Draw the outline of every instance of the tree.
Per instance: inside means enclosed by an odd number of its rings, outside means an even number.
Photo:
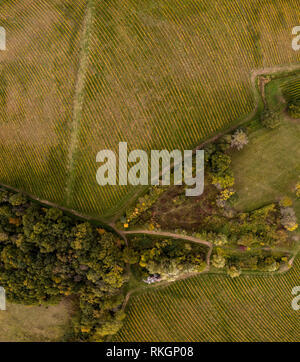
[[[217,254],[213,255],[213,257],[211,262],[214,267],[220,269],[225,267],[226,261],[225,257],[221,255],[215,255]]]
[[[218,189],[222,190],[228,188],[232,188],[230,187],[234,186],[235,181],[234,177],[230,174],[226,174],[222,175],[216,174],[218,175],[212,175],[212,184],[216,186]]]
[[[80,339],[87,340],[92,337],[96,330],[110,321],[114,327],[110,329],[108,323],[105,330],[113,332],[119,323],[118,310],[122,303],[120,289],[127,280],[123,251],[125,243],[114,234],[108,231],[101,233],[97,232],[97,227],[87,222],[83,222],[66,215],[60,210],[52,208],[46,208],[27,200],[23,195],[11,193],[0,190],[0,283],[6,290],[8,299],[13,302],[31,305],[38,304],[46,305],[56,303],[60,300],[62,296],[75,295],[80,298],[80,312],[77,320],[74,324],[74,334]],[[126,253],[132,258],[134,254]]]
[[[232,267],[229,267],[227,271],[227,276],[228,274],[231,278],[235,278],[240,276],[241,272],[242,271],[235,266],[230,266]]]
[[[237,130],[232,137],[231,142],[231,148],[237,148],[237,150],[239,150],[243,149],[245,145],[247,145],[249,141],[248,140],[247,134],[242,130],[240,129],[241,130]]]
[[[214,173],[219,174],[223,174],[229,168],[231,164],[231,160],[230,156],[225,154],[221,152],[217,152],[212,156],[211,161],[211,168],[213,172]]]
[[[126,247],[123,252],[123,257],[125,262],[129,264],[136,264],[139,260],[139,255],[131,248]]]
[[[280,201],[279,205],[283,207],[283,208],[292,206],[293,203],[291,198],[289,197],[283,197]]]
[[[228,242],[227,236],[223,234],[218,234],[215,238],[214,243],[215,245],[220,246],[227,244]]]
[[[297,219],[295,212],[292,207],[287,207],[285,208],[281,208],[281,222],[284,227],[289,231],[293,231],[297,229],[298,228]]]
[[[26,197],[23,194],[19,193],[17,194],[13,194],[9,199],[9,203],[14,206],[19,206],[25,204],[27,201]]]

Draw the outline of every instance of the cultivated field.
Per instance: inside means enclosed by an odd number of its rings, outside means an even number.
[[[167,287],[157,288],[140,295],[132,296],[127,309],[127,318],[124,326],[114,340],[119,341],[170,341],[174,342],[185,341],[299,341],[299,330],[300,326],[299,311],[294,311],[291,306],[292,298],[292,289],[299,284],[300,261],[299,257],[291,270],[284,274],[260,276],[244,276],[234,279],[220,275],[202,275],[185,280],[176,282]]]
[[[52,0],[35,1],[31,0],[21,1],[9,0],[0,3],[0,25],[5,28],[7,35],[7,50],[0,53],[0,182],[21,188],[42,198],[62,203],[64,199],[68,164],[68,153],[72,122],[74,92],[78,68],[81,29],[83,20],[85,0],[76,1],[76,6],[72,5],[72,1]]]
[[[27,0],[21,3],[6,1],[0,7],[0,20],[8,31],[8,51],[0,54],[0,105],[1,109],[0,150],[0,182],[23,188],[37,195],[89,214],[109,216],[125,204],[136,190],[129,187],[99,187],[95,178],[97,166],[95,159],[97,152],[102,149],[116,150],[119,141],[127,141],[130,149],[190,148],[214,133],[247,116],[256,107],[251,74],[252,70],[299,62],[299,54],[291,49],[292,28],[300,23],[300,12],[297,0],[234,0],[230,1],[192,0],[183,1],[113,0],[80,0],[73,7],[71,1],[49,0],[38,2]]]
[[[292,102],[296,102],[295,103],[300,101],[300,77],[292,81],[286,83],[283,88],[283,93],[288,103]]]

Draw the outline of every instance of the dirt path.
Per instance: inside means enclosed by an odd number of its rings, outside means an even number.
[[[99,223],[106,227],[111,228],[122,238],[127,242],[127,240],[125,234],[124,236],[122,231],[120,231],[116,228],[114,224],[109,224],[102,220],[102,219],[90,216],[79,212],[73,209],[68,208],[47,200],[42,199],[21,189],[16,188],[2,183],[0,183],[0,188],[2,187],[3,188],[17,193],[21,193],[28,197],[29,199],[33,200],[50,207],[56,208],[73,215],[79,218],[89,221],[94,221]]]
[[[120,234],[123,234],[126,238],[126,235],[143,234],[159,236],[170,237],[174,239],[180,239],[189,241],[208,246],[209,248],[206,257],[206,261],[207,267],[200,273],[191,273],[185,274],[176,278],[176,281],[183,280],[199,274],[205,273],[209,271],[210,264],[210,260],[213,248],[213,244],[211,242],[190,236],[180,235],[169,232],[152,231],[146,230],[126,231],[122,231],[118,230]],[[128,292],[125,297],[122,307],[123,312],[127,305],[132,294],[142,289],[142,287],[139,287]],[[144,289],[146,290],[152,288],[157,288],[164,287],[174,282],[175,281],[162,281]]]
[[[74,181],[75,175],[74,171],[75,155],[78,143],[78,138],[80,127],[80,122],[82,118],[82,112],[84,100],[84,92],[86,76],[88,68],[89,52],[89,48],[92,24],[92,18],[93,0],[88,0],[87,5],[86,12],[84,20],[82,37],[81,44],[81,49],[79,69],[78,71],[75,92],[73,108],[73,117],[71,133],[71,138],[69,147],[68,158],[68,176],[66,185],[65,196],[65,200],[67,205],[69,204],[72,192],[72,188]]]
[[[156,283],[144,287],[140,287],[130,290],[126,295],[122,305],[122,311],[124,311],[127,305],[132,294],[139,291],[146,291],[152,289],[156,289],[160,288],[165,287],[173,283],[175,281],[171,280],[173,281],[163,281]],[[176,278],[176,282],[178,281],[187,279],[197,275],[203,274],[208,272],[208,267],[201,272],[190,273],[184,274]]]

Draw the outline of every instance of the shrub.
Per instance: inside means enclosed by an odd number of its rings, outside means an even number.
[[[220,269],[224,268],[226,263],[226,259],[221,255],[215,255],[217,254],[213,255],[212,261],[211,262],[214,267]]]
[[[235,278],[240,276],[241,272],[241,270],[234,266],[230,266],[232,267],[228,268],[227,273],[231,278]]]
[[[17,194],[13,194],[9,199],[9,203],[13,206],[19,206],[25,204],[27,201],[26,197],[23,194],[19,193]]]
[[[274,271],[278,270],[279,264],[273,257],[269,257],[265,259],[264,264],[263,270],[269,272],[276,272]]]
[[[294,104],[290,104],[288,108],[288,112],[291,117],[295,119],[296,119],[300,118],[300,101],[298,101],[298,102]]]
[[[292,206],[293,203],[291,198],[287,197],[285,197],[281,199],[280,202],[280,206],[282,206],[284,208]]]
[[[281,222],[285,229],[289,231],[293,231],[297,229],[298,228],[297,219],[295,213],[293,209],[289,207],[285,208],[281,208]]]
[[[243,149],[245,145],[247,145],[249,141],[248,140],[247,134],[242,130],[237,130],[232,137],[231,142],[231,148],[237,148],[237,150],[239,150]]]
[[[299,199],[300,197],[300,182],[298,183],[297,184],[295,190],[296,188],[296,195]]]
[[[0,190],[0,202],[7,202],[9,198],[9,194],[8,192],[4,190]]]
[[[262,114],[261,118],[261,122],[266,128],[273,129],[279,126],[280,124],[281,119],[280,112],[279,110],[271,110],[267,108],[266,108]]]

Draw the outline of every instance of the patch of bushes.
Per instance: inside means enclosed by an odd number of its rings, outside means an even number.
[[[280,125],[281,121],[281,110],[279,109],[270,110],[267,106],[262,113],[261,118],[261,122],[263,126],[270,129],[274,129],[278,127]]]
[[[299,102],[289,104],[288,108],[288,112],[290,116],[294,119],[299,119],[300,117],[300,101],[297,101]]]
[[[207,248],[202,245],[194,243],[191,243],[185,240],[163,239],[155,239],[145,235],[133,237],[129,244],[134,251],[138,263],[144,276],[151,274],[159,274],[164,280],[172,280],[182,274],[199,272],[203,271],[206,266],[206,260]]]

